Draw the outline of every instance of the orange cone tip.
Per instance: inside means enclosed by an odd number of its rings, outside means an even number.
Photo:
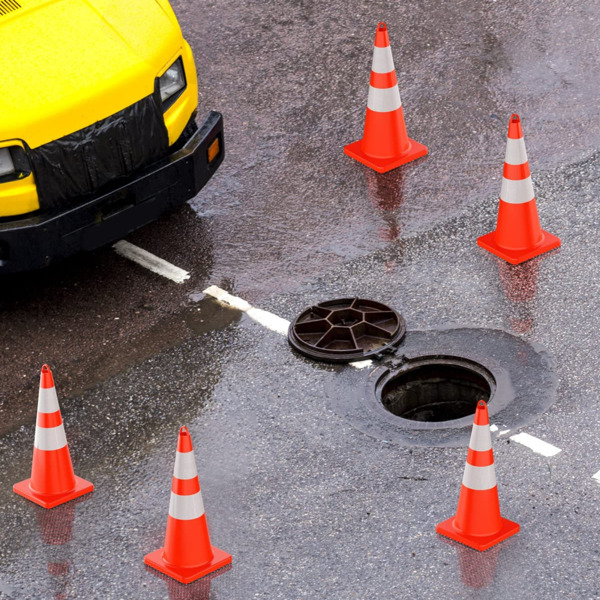
[[[385,22],[380,22],[377,27],[375,40],[374,47],[380,47],[384,48],[390,46],[390,42],[387,27]]]
[[[177,447],[177,452],[182,453],[194,451],[193,450],[190,433],[184,425],[180,428]]]
[[[93,491],[93,484],[75,475],[72,464],[51,370],[45,364],[41,371],[37,416],[31,477],[14,485],[12,491],[45,508],[50,509]]]
[[[374,46],[370,83],[364,128],[363,139],[344,147],[344,153],[381,174],[428,154],[425,146],[409,138],[407,134],[387,27],[382,21],[377,27]]]
[[[190,434],[186,427],[180,427],[171,491],[171,495],[164,546],[144,557],[145,564],[182,583],[187,584],[216,571],[232,562],[231,555],[211,545],[210,541]]]
[[[486,401],[480,400],[477,405],[474,417],[474,424],[480,426],[489,425],[489,418],[487,408]]]
[[[44,389],[48,389],[54,387],[53,375],[48,365],[44,364],[41,371],[40,383],[40,387]]]
[[[456,515],[437,525],[436,532],[453,540],[480,551],[484,551],[517,533],[520,528],[517,523],[501,517],[496,480],[487,406],[482,399],[476,409]]]
[[[503,176],[496,230],[478,238],[477,245],[512,264],[519,264],[560,246],[561,242],[559,238],[541,229],[540,225],[520,118],[517,114],[512,114],[509,123]]]

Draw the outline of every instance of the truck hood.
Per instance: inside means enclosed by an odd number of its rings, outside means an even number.
[[[0,19],[0,140],[21,139],[34,148],[89,126],[153,93],[156,76],[166,68],[181,49],[183,43],[182,34],[173,14],[153,0],[129,0],[118,3],[108,0],[20,0],[21,7]]]

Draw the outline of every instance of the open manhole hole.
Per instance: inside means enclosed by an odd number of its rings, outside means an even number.
[[[344,370],[334,375],[326,392],[329,408],[362,432],[388,443],[397,443],[407,446],[463,446],[469,441],[477,400],[486,400],[494,431],[505,434],[532,421],[552,404],[555,396],[556,380],[551,360],[545,349],[503,331],[471,328],[453,328],[427,331],[408,331],[401,345],[372,368]]]
[[[401,315],[388,306],[372,300],[356,298],[348,298],[327,301],[311,307],[302,312],[290,326],[288,336],[290,344],[299,352],[312,359],[338,363],[361,360],[382,354],[401,343],[406,331],[405,322]]]
[[[473,416],[479,399],[488,402],[496,386],[495,380],[489,371],[476,363],[456,357],[430,357],[410,362],[404,369],[391,372],[379,383],[378,394],[383,407],[394,415],[403,419],[422,422],[444,422]]]

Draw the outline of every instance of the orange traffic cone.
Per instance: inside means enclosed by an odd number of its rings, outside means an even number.
[[[44,365],[41,372],[37,417],[31,477],[13,486],[14,492],[43,507],[49,509],[93,491],[93,484],[78,477],[74,474],[52,374],[48,366]]]
[[[520,528],[518,524],[501,517],[500,513],[487,406],[484,400],[479,400],[475,414],[474,422],[456,515],[437,525],[436,531],[444,536],[480,551],[486,550],[518,532]]]
[[[516,113],[510,118],[498,217],[496,230],[478,238],[476,244],[512,264],[519,264],[546,252],[559,247],[561,243],[559,238],[541,229],[539,220],[520,119]]]
[[[382,22],[378,24],[375,40],[368,101],[364,129],[363,139],[344,147],[344,153],[380,173],[384,173],[404,164],[426,155],[428,151],[425,146],[409,138],[406,131],[401,101],[386,24]]]
[[[231,563],[232,559],[231,555],[211,545],[207,525],[190,435],[186,427],[181,427],[179,434],[164,547],[146,555],[144,563],[182,583],[190,583]]]

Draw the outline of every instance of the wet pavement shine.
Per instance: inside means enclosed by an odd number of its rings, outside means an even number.
[[[77,257],[50,270],[0,280],[0,474],[0,598],[45,600],[78,598],[174,600],[469,598],[600,599],[600,483],[592,477],[600,470],[598,343],[600,154],[598,6],[592,3],[436,1],[382,2],[240,2],[178,0],[173,3],[198,65],[201,112],[217,108],[225,117],[227,158],[215,177],[190,204],[129,237],[129,241],[190,272],[190,279],[178,286],[106,250]],[[435,526],[455,512],[467,448],[409,445],[368,435],[339,409],[360,373],[351,367],[319,364],[293,353],[284,337],[201,293],[213,284],[290,321],[309,305],[339,297],[373,298],[403,313],[409,332],[464,327],[485,331],[504,330],[550,356],[557,383],[543,403],[545,411],[519,429],[494,432],[494,452],[502,515],[522,525],[518,534],[483,554],[437,536]],[[187,587],[169,580],[143,565],[143,556],[163,544],[178,426],[186,424],[192,435],[212,543],[234,555],[232,567]],[[343,154],[343,146],[361,137],[375,27],[380,19],[388,24],[409,135],[429,147],[429,156],[384,175],[375,174]],[[509,114],[521,115],[542,226],[562,239],[561,249],[512,267],[476,246],[476,238],[494,228]],[[35,424],[38,372],[44,361],[53,368],[76,474],[95,483],[93,494],[47,512],[11,492],[13,484],[29,475]],[[510,438],[521,430],[561,450],[545,457]]]

